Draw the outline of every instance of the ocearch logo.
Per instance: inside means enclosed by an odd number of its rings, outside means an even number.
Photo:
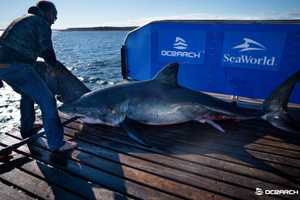
[[[264,193],[264,191],[260,188],[256,188],[255,194],[259,196],[263,195]]]
[[[287,189],[268,189],[264,190],[260,188],[256,188],[255,194],[259,196],[266,195],[299,195],[299,190]]]
[[[180,57],[196,59],[200,59],[204,51],[200,51],[196,52],[194,51],[182,51],[188,49],[188,45],[189,46],[184,38],[176,36],[175,38],[175,42],[173,44],[173,48],[176,50],[169,50],[165,49],[161,50],[161,56],[172,57]]]
[[[259,51],[263,51],[267,52],[267,48],[260,42],[256,41],[253,39],[246,37],[244,37],[242,42],[239,44],[232,47],[232,49],[237,50],[239,50],[238,51],[240,55],[236,55],[236,52],[233,56],[231,53],[224,53],[223,58],[224,63],[239,64],[259,65],[262,66],[275,66],[276,64],[276,57],[274,56],[262,56],[258,57],[255,55],[249,55],[249,51],[250,52]],[[248,53],[248,54],[244,54],[244,53]]]
[[[183,50],[187,49],[188,45],[184,39],[180,37],[176,37],[175,42],[173,45],[174,48],[176,49]]]

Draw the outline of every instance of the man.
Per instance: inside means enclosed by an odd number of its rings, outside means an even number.
[[[6,29],[0,38],[0,80],[4,80],[8,84],[17,92],[21,95],[20,109],[21,113],[21,127],[20,129],[22,137],[27,137],[34,134],[32,130],[35,121],[34,102],[38,104],[42,112],[43,125],[46,132],[49,148],[53,151],[63,151],[71,149],[76,146],[76,142],[67,141],[63,141],[63,128],[60,121],[54,96],[45,83],[34,69],[33,65],[36,61],[37,57],[43,57],[46,63],[53,67],[58,66],[51,38],[51,26],[57,18],[57,11],[55,6],[52,2],[46,1],[40,1],[34,6],[29,8],[27,14],[14,20]]]

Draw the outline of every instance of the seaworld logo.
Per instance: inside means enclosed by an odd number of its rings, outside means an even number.
[[[236,53],[233,55],[229,53],[224,53],[223,58],[224,63],[239,64],[259,65],[264,66],[275,66],[276,64],[276,57],[274,56],[261,56],[245,54],[239,54],[237,55]],[[232,49],[239,49],[239,53],[258,51],[266,51],[267,49],[265,46],[258,42],[252,39],[248,38],[243,38],[243,43],[232,47]]]
[[[265,56],[258,58],[252,56],[244,55],[237,56],[233,56],[229,54],[224,54],[224,62],[231,63],[248,64],[260,65],[269,66],[275,66],[276,62],[275,63],[276,59],[275,57],[268,58],[270,57]]]
[[[173,45],[173,48],[176,50],[165,50],[167,49],[161,50],[161,56],[172,57],[178,57],[189,58],[198,59],[202,57],[201,55],[205,52],[203,51],[197,51],[199,52],[191,51],[183,51],[181,50],[186,50],[188,47],[188,45],[186,41],[182,38],[177,36]]]
[[[266,50],[266,47],[263,45],[249,38],[243,38],[244,41],[245,42],[239,45],[234,46],[233,49],[240,49],[240,52],[249,51],[262,50]]]

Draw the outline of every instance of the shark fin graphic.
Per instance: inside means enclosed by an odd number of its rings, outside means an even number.
[[[266,50],[266,47],[259,43],[249,38],[244,38],[244,43],[243,43],[239,45],[234,46],[233,49],[240,49],[240,52],[248,51],[261,50]]]

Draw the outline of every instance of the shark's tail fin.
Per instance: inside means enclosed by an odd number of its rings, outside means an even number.
[[[284,130],[288,132],[294,132],[300,133],[300,128],[296,126],[297,123],[288,115],[287,110],[288,101],[295,86],[299,81],[300,83],[300,70],[293,74],[286,80],[275,89],[268,98],[264,101],[263,106],[263,110],[265,114],[262,118],[270,123],[274,126],[280,129]]]
[[[34,66],[34,67],[36,71],[45,82],[49,88],[53,93],[53,94],[58,95],[60,96],[60,100],[64,103],[72,101],[78,98],[84,94],[90,91],[90,89],[88,88],[75,76],[61,63],[57,62],[58,66],[54,67],[49,65],[44,62],[38,61]]]

